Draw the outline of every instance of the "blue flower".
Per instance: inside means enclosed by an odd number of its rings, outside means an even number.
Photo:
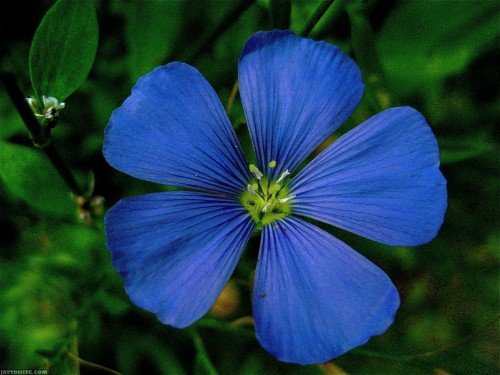
[[[366,342],[371,336],[381,334],[392,324],[399,302],[398,291],[383,271],[342,242],[304,218],[318,220],[388,245],[411,246],[423,244],[434,238],[441,225],[446,207],[446,182],[439,169],[439,153],[435,137],[421,114],[410,107],[391,108],[376,115],[338,139],[298,173],[294,173],[307,156],[351,115],[362,97],[363,89],[360,71],[351,58],[332,45],[301,38],[288,31],[257,32],[246,43],[238,65],[241,97],[258,165],[247,165],[240,145],[224,109],[211,86],[194,67],[178,62],[159,67],[139,80],[122,106],[115,110],[107,127],[103,151],[107,161],[117,169],[139,179],[181,187],[189,190],[157,193],[120,200],[108,213],[105,220],[107,239],[114,266],[124,279],[127,292],[135,304],[156,314],[163,323],[181,328],[192,324],[207,312],[229,279],[252,232],[261,228],[262,234],[253,295],[253,312],[257,338],[266,350],[280,360],[305,364],[324,362]]]

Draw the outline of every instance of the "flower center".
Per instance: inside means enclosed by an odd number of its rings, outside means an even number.
[[[282,219],[291,214],[292,206],[291,201],[295,196],[290,194],[285,180],[290,173],[286,170],[279,178],[272,180],[264,176],[255,165],[251,164],[249,168],[254,176],[248,185],[246,190],[240,195],[240,201],[247,210],[255,222],[259,225],[267,225],[277,220]],[[268,166],[273,169],[276,165],[276,161],[271,161]]]

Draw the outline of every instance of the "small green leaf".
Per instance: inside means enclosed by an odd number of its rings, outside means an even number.
[[[403,3],[390,13],[381,30],[377,42],[377,48],[383,68],[401,89],[413,91],[430,82],[440,81],[450,75],[460,72],[491,43],[500,35],[500,5],[498,1],[463,1],[459,0],[437,1],[431,1],[412,0]]]
[[[60,101],[66,98],[77,89],[86,78],[93,64],[98,44],[98,28],[95,10],[92,0],[58,0],[47,13],[36,31],[31,47],[29,59],[31,81],[36,94],[40,99],[42,95],[55,97]]]
[[[292,7],[291,0],[270,0],[269,2],[271,19],[273,28],[282,29],[288,29],[290,26],[291,15]]]
[[[43,154],[33,149],[27,147],[1,142],[0,147],[0,181],[10,190],[12,194],[23,200],[34,208],[44,213],[59,217],[69,218],[74,216],[75,206],[70,193],[63,181]]]

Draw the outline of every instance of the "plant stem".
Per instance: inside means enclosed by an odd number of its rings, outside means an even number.
[[[78,329],[77,331],[78,323],[75,319],[71,322],[72,337],[70,340],[69,346],[66,353],[66,361],[68,358],[71,362],[69,364],[71,367],[68,372],[75,375],[80,375],[80,362],[74,359],[79,357],[78,350]]]
[[[352,350],[352,354],[365,356],[380,359],[399,362],[413,362],[433,357],[449,350],[456,348],[463,344],[468,342],[475,337],[480,335],[489,329],[496,326],[496,325],[500,319],[499,315],[476,331],[471,333],[470,334],[455,341],[444,345],[434,350],[422,353],[401,355],[395,355],[367,350],[361,348]]]
[[[205,348],[202,340],[199,334],[194,329],[191,333],[194,345],[198,353],[198,357],[205,369],[207,374],[212,375],[217,375],[218,373],[211,361]]]
[[[215,28],[203,39],[199,42],[193,53],[189,54],[185,59],[186,62],[192,63],[199,59],[205,52],[211,48],[218,38],[238,20],[241,16],[256,0],[239,0],[234,8],[227,14],[223,18]],[[168,62],[179,59],[179,55],[173,53],[165,60]]]
[[[0,75],[0,80],[5,87],[7,93],[22,119],[32,139],[35,146],[43,151],[66,184],[75,196],[80,196],[84,194],[83,190],[79,186],[71,171],[59,154],[51,141],[50,133],[43,128],[35,117],[24,96],[14,76],[10,73],[2,72]]]
[[[312,16],[308,21],[306,25],[300,34],[300,35],[305,37],[309,35],[316,25],[320,20],[329,8],[335,1],[336,0],[325,0],[321,2],[321,3],[315,11]]]
[[[2,72],[0,78],[11,100],[18,112],[30,134],[30,135],[36,147],[42,147],[50,142],[48,135],[43,130],[40,124],[34,115],[33,112],[27,103],[25,98],[14,76],[10,73]]]
[[[477,331],[473,332],[466,336],[460,339],[442,346],[434,350],[429,351],[424,353],[421,353],[413,355],[413,359],[423,359],[435,356],[440,354],[444,352],[455,348],[459,346],[468,342],[475,337],[478,336],[491,328],[494,328],[498,322],[500,318],[498,315],[497,317],[487,323]]]
[[[83,191],[79,186],[69,168],[59,154],[54,146],[52,142],[42,149],[48,158],[60,175],[66,184],[70,189],[75,196],[80,196],[85,195]]]
[[[230,95],[227,102],[226,109],[227,114],[230,115],[231,113],[234,102],[238,93],[239,86],[238,81],[239,80],[236,80],[233,85]]]

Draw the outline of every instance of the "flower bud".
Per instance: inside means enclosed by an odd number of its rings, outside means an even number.
[[[230,280],[226,285],[212,307],[210,311],[214,316],[221,318],[227,318],[232,316],[238,311],[240,304],[240,300],[241,298],[239,289],[236,283]]]

